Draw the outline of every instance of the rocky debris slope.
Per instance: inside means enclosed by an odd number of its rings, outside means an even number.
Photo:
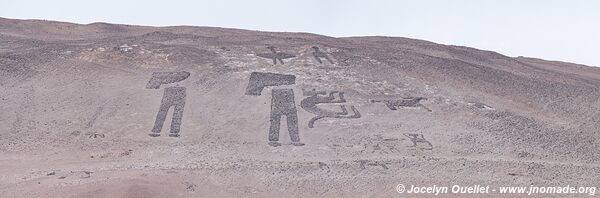
[[[205,27],[148,27],[97,23],[85,25],[44,21],[0,19],[0,111],[0,191],[14,197],[47,195],[59,197],[101,196],[184,197],[199,195],[250,196],[267,197],[296,195],[313,196],[395,196],[394,186],[401,182],[406,184],[471,185],[482,183],[493,185],[599,185],[600,137],[600,68],[521,57],[516,58],[466,47],[442,45],[414,39],[382,37],[358,37],[336,38],[304,33],[276,33]]]

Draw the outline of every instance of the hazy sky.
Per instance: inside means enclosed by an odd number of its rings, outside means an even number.
[[[600,66],[600,1],[594,0],[445,0],[416,0],[412,1],[392,0],[336,0],[211,0],[146,0],[142,1],[110,0],[95,1],[87,0],[0,0],[0,17],[26,19],[45,19],[81,23],[102,22],[159,26],[182,25],[212,26],[271,31],[308,32],[333,36],[362,36],[371,35],[394,36],[422,39],[444,44],[460,45],[495,51],[510,56],[524,56],[572,62],[596,66]]]

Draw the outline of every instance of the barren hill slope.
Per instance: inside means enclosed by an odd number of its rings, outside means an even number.
[[[45,21],[0,19],[0,181],[0,193],[9,197],[194,197],[198,196],[257,197],[303,196],[378,197],[398,196],[394,188],[400,183],[408,185],[469,185],[482,184],[496,186],[563,185],[600,186],[600,68],[524,57],[514,58],[493,52],[405,38],[379,37],[358,37],[336,38],[304,33],[277,33],[206,27],[150,27],[97,23],[85,25]]]

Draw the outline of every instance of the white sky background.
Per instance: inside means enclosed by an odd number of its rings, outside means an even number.
[[[136,1],[118,0],[0,0],[0,17],[23,19],[41,19],[83,23],[101,22],[159,26],[186,25],[225,27],[268,31],[307,32],[339,37],[376,35],[406,37],[426,40],[444,44],[459,45],[494,51],[510,56],[526,56],[600,66],[600,1],[596,0],[421,0],[408,1],[398,0],[336,0],[211,0],[140,0]]]

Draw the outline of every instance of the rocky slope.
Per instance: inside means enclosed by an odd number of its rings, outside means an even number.
[[[600,68],[521,57],[516,58],[466,47],[442,45],[420,40],[386,37],[358,37],[336,38],[304,33],[277,33],[206,27],[148,27],[99,23],[85,25],[45,21],[0,19],[0,193],[9,197],[179,197],[214,196],[237,197],[283,197],[296,196],[383,197],[398,196],[395,185],[427,185],[556,186],[600,186]]]

